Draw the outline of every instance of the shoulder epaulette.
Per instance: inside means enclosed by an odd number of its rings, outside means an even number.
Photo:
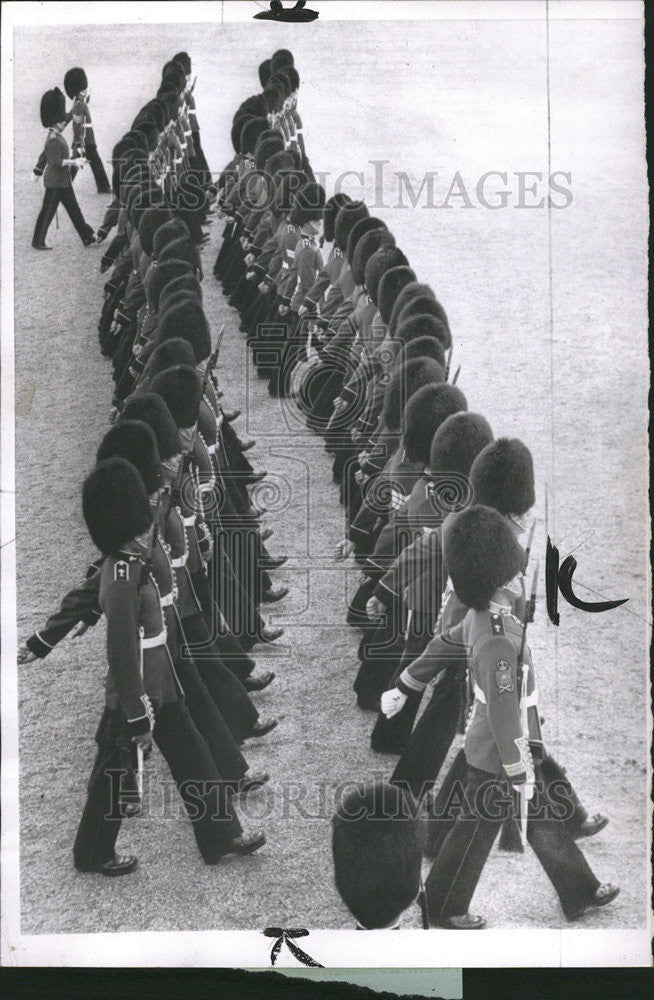
[[[490,615],[490,619],[491,635],[504,635],[504,625],[502,620],[502,616],[498,614],[493,613]]]

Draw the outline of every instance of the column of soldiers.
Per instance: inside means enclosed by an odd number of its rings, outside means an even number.
[[[535,599],[526,593],[535,496],[532,454],[521,440],[494,436],[486,416],[468,411],[466,396],[451,376],[452,336],[446,312],[429,284],[421,281],[383,220],[370,215],[367,205],[338,192],[327,200],[308,163],[296,106],[299,77],[291,54],[282,50],[258,67],[262,91],[243,102],[232,119],[234,156],[219,179],[220,206],[227,221],[214,272],[240,317],[259,376],[267,381],[270,395],[293,398],[312,431],[323,436],[345,513],[347,536],[336,548],[336,559],[355,558],[362,575],[348,609],[347,623],[361,632],[360,665],[354,684],[359,708],[377,713],[371,739],[373,749],[400,757],[388,783],[356,788],[334,817],[333,844],[337,888],[363,928],[391,926],[419,893],[423,855],[434,861],[421,897],[424,924],[454,929],[481,929],[485,918],[469,913],[470,900],[501,826],[503,848],[522,851],[528,841],[552,882],[568,921],[613,900],[620,889],[595,877],[575,841],[598,833],[609,821],[599,813],[589,817],[561,766],[544,750],[533,664],[525,638]],[[459,731],[466,737],[435,797],[432,791]],[[428,806],[429,822],[424,826],[419,808]]]
[[[136,856],[115,849],[123,818],[140,813],[144,762],[155,742],[165,759],[187,811],[201,856],[210,865],[228,854],[251,854],[265,843],[264,832],[242,830],[235,800],[270,780],[267,771],[250,771],[242,748],[245,741],[262,738],[278,725],[275,717],[261,718],[252,697],[272,683],[275,673],[258,671],[251,652],[257,643],[273,643],[284,631],[268,627],[261,614],[262,605],[282,600],[288,589],[275,586],[269,574],[286,560],[272,557],[264,544],[273,532],[260,523],[265,510],[254,503],[249,489],[267,474],[253,470],[246,454],[255,442],[240,440],[232,425],[239,413],[224,410],[215,370],[221,334],[215,346],[202,302],[202,250],[217,191],[202,150],[188,53],[180,52],[165,64],[157,94],[140,109],[131,126],[112,151],[112,201],[97,237],[103,241],[116,229],[102,258],[101,271],[110,270],[98,329],[102,353],[111,360],[114,381],[111,423],[98,447],[95,466],[83,483],[82,513],[98,556],[48,620],[19,647],[19,663],[43,659],[70,632],[80,636],[104,616],[107,625],[105,703],[96,735],[97,752],[73,852],[76,870],[117,877],[134,871]]]

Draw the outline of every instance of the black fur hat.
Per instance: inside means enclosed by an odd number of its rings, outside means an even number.
[[[88,88],[88,80],[84,68],[76,67],[68,70],[64,77],[64,88],[68,97],[72,99],[80,93]]]
[[[283,69],[284,74],[289,80],[291,91],[292,93],[298,91],[300,86],[300,77],[297,69],[293,66],[288,66]]]
[[[240,113],[247,114],[249,113],[255,116],[264,116],[267,114],[266,103],[262,95],[258,94],[249,97],[241,104],[235,113],[234,117],[237,117]]]
[[[258,69],[258,77],[262,88],[264,89],[272,73],[272,63],[271,59],[266,59],[259,64]]]
[[[173,87],[179,95],[184,91],[186,84],[186,75],[181,67],[173,62],[166,68],[162,78],[162,85]]]
[[[145,532],[152,524],[152,515],[145,487],[137,469],[125,459],[116,457],[102,461],[87,477],[83,485],[82,498],[83,516],[92,541],[104,555],[117,555],[123,546]]]
[[[64,120],[65,116],[65,97],[61,90],[57,87],[53,89],[45,92],[41,98],[40,109],[40,116],[43,127],[49,128]]]
[[[201,288],[197,279],[191,276],[182,276],[178,279],[175,279],[167,284],[162,291],[159,298],[159,303],[158,314],[163,315],[166,310],[178,304],[190,301],[201,304],[202,303]],[[195,284],[191,283],[193,280]]]
[[[266,174],[271,178],[283,171],[295,171],[296,167],[296,159],[293,155],[291,150],[282,150],[275,153],[267,159],[264,168]]]
[[[395,332],[395,338],[405,344],[419,338],[430,337],[436,338],[441,344],[444,350],[448,337],[448,331],[441,321],[431,314],[417,314],[404,319],[398,325]]]
[[[465,606],[480,610],[488,608],[490,600],[496,591],[515,577],[523,568],[525,554],[509,524],[497,510],[481,505],[475,505],[451,516],[443,533],[443,544],[446,567],[458,598]]]
[[[424,825],[411,809],[399,786],[380,782],[357,785],[344,798],[332,819],[332,845],[335,883],[340,896],[360,925],[367,929],[383,928],[394,923],[405,909],[411,905],[418,895],[424,839]]]
[[[306,183],[306,178],[303,172],[294,170],[290,171],[285,171],[274,179],[273,210],[277,217],[290,212],[296,194]]]
[[[209,357],[211,353],[211,338],[208,324],[201,303],[196,300],[191,299],[187,302],[170,307],[163,312],[159,311],[159,319],[157,329],[157,335],[160,344],[169,339],[180,337],[188,341],[193,349],[195,363],[199,363]]]
[[[272,74],[268,84],[277,85],[282,92],[284,99],[290,95],[292,91],[292,87],[290,78],[284,69],[279,69]]]
[[[191,59],[188,53],[184,51],[176,53],[173,57],[173,61],[179,63],[187,77],[192,73],[192,64]]]
[[[445,377],[443,368],[436,362],[429,358],[415,358],[406,362],[392,374],[385,390],[384,403],[382,413],[385,426],[390,432],[398,432],[401,428],[402,418],[405,405],[417,390],[432,383],[444,383]]]
[[[385,228],[385,223],[377,217],[371,216],[367,216],[356,223],[350,231],[347,242],[346,255],[348,261],[352,266],[354,251],[358,241],[366,232],[381,228]]]
[[[365,281],[365,269],[369,259],[382,245],[395,245],[395,237],[385,228],[378,228],[365,233],[359,238],[354,249],[351,266],[352,276],[356,285],[363,285]]]
[[[158,265],[173,259],[187,262],[190,265],[194,272],[199,273],[201,266],[200,254],[197,248],[188,237],[183,236],[168,243],[157,253]]]
[[[394,306],[389,327],[392,336],[394,336],[397,325],[397,320],[401,311],[410,300],[419,296],[426,296],[435,300],[435,294],[429,285],[417,281],[406,286],[398,297]]]
[[[187,225],[181,218],[175,216],[156,230],[152,240],[153,257],[158,258],[165,247],[172,242],[181,238],[190,238],[190,233]]]
[[[142,421],[150,427],[155,435],[161,461],[165,461],[174,455],[182,453],[183,447],[177,427],[163,398],[155,392],[148,391],[135,393],[127,398],[119,420]]]
[[[154,311],[158,311],[161,292],[168,282],[183,275],[188,275],[193,276],[193,272],[191,267],[186,261],[176,260],[170,260],[158,265],[152,270],[148,287],[149,302]]]
[[[241,150],[240,138],[242,129],[246,122],[254,118],[254,114],[240,114],[234,118],[231,128],[230,137],[235,152],[240,154]]]
[[[533,461],[530,450],[518,439],[499,438],[484,448],[475,459],[470,472],[471,483],[474,493],[475,503],[494,508],[504,515],[523,515],[535,504],[535,495]]]
[[[196,423],[202,395],[202,384],[200,376],[195,369],[185,365],[181,365],[164,370],[156,375],[151,384],[151,390],[162,396],[178,428],[186,428],[191,427]]]
[[[161,485],[160,457],[155,436],[150,426],[143,421],[131,419],[121,419],[107,431],[97,451],[96,461],[99,463],[106,459],[117,457],[125,459],[135,467],[140,475],[148,495],[152,495]]]
[[[135,128],[145,137],[148,153],[154,150],[159,140],[160,130],[149,112],[135,121]]]
[[[444,421],[453,414],[467,410],[467,401],[465,395],[456,387],[443,382],[439,384],[428,384],[414,392],[406,404],[403,416],[403,443],[408,459],[413,462],[419,462],[425,467],[429,461],[431,444],[434,436]]]
[[[163,205],[146,209],[139,222],[138,230],[141,247],[145,254],[152,257],[153,249],[153,241],[154,235],[159,228],[173,219],[173,214],[171,210]]]
[[[369,210],[363,201],[350,201],[339,209],[335,219],[334,228],[334,243],[344,252],[346,251],[349,234],[354,225],[360,220],[369,216]]]
[[[240,153],[253,156],[257,142],[262,132],[268,130],[268,120],[264,117],[249,118],[243,125],[240,134]]]
[[[255,151],[255,165],[258,170],[263,170],[266,162],[273,154],[284,149],[284,141],[280,134],[276,136],[258,140]]]
[[[394,245],[382,244],[376,252],[368,259],[364,273],[364,283],[368,294],[374,303],[379,306],[378,298],[379,286],[383,275],[392,268],[409,265],[407,259],[402,251]]]
[[[429,469],[436,477],[442,474],[452,473],[468,477],[474,460],[481,450],[493,441],[492,430],[486,419],[478,413],[461,412],[447,418],[440,426],[432,439],[429,458]]]
[[[149,182],[146,182],[140,185],[135,185],[130,192],[126,201],[126,208],[128,216],[133,226],[137,229],[143,215],[147,209],[163,204],[164,200],[164,196],[161,190]]]
[[[446,350],[451,346],[452,340],[447,317],[443,308],[437,300],[427,295],[420,295],[409,300],[398,314],[396,330],[408,319],[414,316],[430,315],[436,318],[442,324],[441,335],[445,337],[443,344]]]
[[[284,66],[294,66],[294,58],[290,50],[281,48],[283,49],[276,50],[271,59],[271,68],[273,73]]]
[[[323,230],[325,242],[330,243],[334,241],[334,229],[336,216],[340,208],[352,201],[350,197],[344,193],[338,192],[327,199],[323,212]]]
[[[325,192],[322,186],[313,182],[308,182],[295,195],[289,217],[290,224],[299,227],[309,222],[321,220],[325,203]]]
[[[401,265],[386,270],[379,282],[377,293],[377,303],[381,318],[384,323],[388,324],[394,302],[401,291],[407,284],[415,281],[415,273],[408,265]]]
[[[186,365],[193,368],[196,364],[196,360],[192,345],[188,340],[180,336],[175,336],[161,342],[155,349],[148,360],[148,372],[151,380],[159,372],[168,368],[180,365]]]
[[[267,113],[271,113],[281,109],[283,102],[282,90],[276,85],[268,82],[263,91],[263,96],[267,109]]]
[[[395,359],[394,368],[399,368],[404,362],[417,357],[426,357],[434,359],[445,369],[446,365],[446,357],[444,349],[441,342],[436,338],[432,336],[420,336],[404,344],[401,348]]]

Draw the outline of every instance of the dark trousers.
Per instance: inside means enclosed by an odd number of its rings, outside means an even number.
[[[226,787],[206,745],[182,701],[163,705],[157,713],[153,737],[167,763],[181,796],[203,859],[208,863],[214,862],[228,850],[231,841],[243,832],[232,805],[230,790]],[[87,799],[73,849],[75,866],[80,870],[87,870],[112,859],[122,820],[119,805],[121,758],[118,741],[121,731],[121,716],[117,710],[105,710],[96,736],[98,751],[89,783]]]
[[[462,681],[460,671],[455,664],[444,670],[434,688],[431,698],[420,719],[408,738],[405,748],[391,778],[392,783],[399,784],[419,800],[433,787],[458,729],[462,699]]]
[[[48,229],[55,215],[58,206],[60,202],[66,210],[72,222],[82,241],[86,242],[93,233],[92,227],[87,224],[83,216],[72,187],[65,187],[61,188],[45,188],[43,204],[36,222],[32,244],[40,245],[44,243]]]
[[[111,189],[104,165],[99,155],[96,144],[86,144],[84,152],[92,171],[98,193],[108,194],[111,193]]]
[[[432,920],[467,913],[484,866],[511,801],[510,784],[506,778],[468,766],[464,808],[454,820],[445,820],[450,826],[426,882],[427,901]],[[527,839],[558,894],[565,916],[571,916],[580,907],[589,903],[600,884],[564,823],[548,815],[539,815],[531,802],[529,808]],[[541,780],[538,767],[535,780]]]

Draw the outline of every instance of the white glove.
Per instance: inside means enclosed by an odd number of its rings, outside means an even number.
[[[384,715],[389,719],[400,712],[407,700],[407,695],[402,692],[397,688],[393,688],[383,693],[381,697],[381,709]]]
[[[347,539],[338,542],[335,548],[335,561],[341,561],[346,560],[354,550],[354,543]]]
[[[366,605],[366,612],[368,617],[373,621],[378,621],[386,614],[386,606],[377,597],[372,596],[368,601]]]
[[[32,183],[36,183],[42,179],[42,175],[36,174],[37,173],[32,173]]]
[[[27,646],[25,642],[22,642],[18,648],[17,653],[17,663],[22,664],[35,661],[37,657]]]

